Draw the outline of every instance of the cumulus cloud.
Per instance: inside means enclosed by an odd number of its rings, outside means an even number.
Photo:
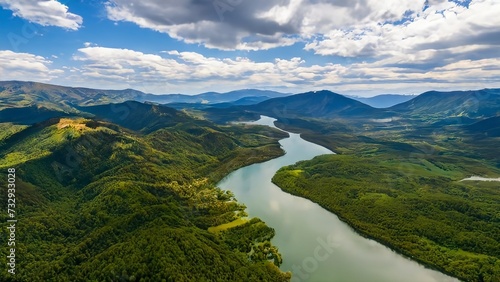
[[[51,61],[43,57],[27,53],[18,53],[8,50],[0,50],[0,77],[4,80],[26,80],[26,78],[30,78],[31,80],[44,81],[48,82],[55,78],[64,71],[51,68]]]
[[[67,6],[55,0],[0,0],[0,6],[6,9],[12,10],[14,15],[44,26],[55,26],[71,30],[77,30],[81,27],[83,20],[81,16],[69,12]]]
[[[376,22],[352,25],[346,28],[332,30],[324,34],[321,38],[307,44],[304,48],[324,56],[332,55],[344,57],[368,57],[379,59],[391,58],[387,62],[388,66],[395,66],[400,65],[405,68],[412,66],[417,69],[431,69],[438,66],[444,66],[453,60],[477,60],[498,57],[500,45],[500,16],[500,0],[472,0],[467,7],[460,1],[429,1],[423,10],[414,14],[406,21],[401,23],[388,22],[384,23]]]
[[[340,92],[361,94],[386,92],[417,93],[432,89],[470,89],[500,86],[500,59],[494,58],[477,60],[473,62],[467,59],[454,61],[430,70],[414,70],[411,66],[404,68],[400,65],[390,66],[391,59],[342,65],[333,63],[317,64],[309,64],[302,58],[281,59],[277,58],[273,61],[265,62],[257,62],[245,57],[227,58],[208,57],[195,52],[181,52],[174,50],[165,51],[160,54],[149,54],[132,50],[101,47],[86,47],[78,50],[73,59],[83,64],[69,78],[73,83],[115,88],[131,87],[154,93],[197,93],[212,90],[224,91],[245,88],[262,88],[297,92],[318,89],[329,89]]]
[[[388,62],[390,67],[400,63],[404,68],[414,63],[415,69],[445,65],[453,58],[457,56],[461,59],[484,59],[494,57],[500,43],[500,16],[500,0],[474,0],[470,1],[454,0],[389,0],[385,1],[373,0],[224,0],[202,1],[144,0],[114,0],[107,2],[106,8],[109,20],[133,22],[140,26],[168,34],[172,37],[190,43],[202,44],[207,47],[228,50],[259,50],[292,45],[299,42],[304,45],[304,49],[318,55],[327,56],[380,59],[393,56],[393,62]]]
[[[212,48],[250,50],[266,49],[295,43],[318,33],[325,33],[334,28],[340,28],[359,23],[379,22],[400,20],[410,11],[416,12],[423,7],[424,1],[407,0],[403,1],[394,0],[388,1],[367,0],[339,1],[316,0],[235,0],[194,1],[152,0],[115,0],[107,2],[106,7],[109,19],[116,21],[126,21],[135,23],[140,26],[166,33],[172,37],[191,43],[200,43]]]
[[[240,44],[247,41],[258,42],[264,37],[278,39],[290,39],[290,35],[297,35],[306,38],[315,34],[324,34],[332,29],[345,28],[356,24],[379,23],[390,21],[397,21],[421,11],[425,4],[425,0],[391,0],[387,1],[369,0],[332,1],[326,0],[226,0],[203,1],[141,0],[116,0],[107,2],[106,7],[109,19],[117,21],[126,21],[135,23],[142,27],[149,28],[166,33],[173,37],[190,42],[203,43],[210,47],[239,49],[245,49],[246,45]]]
[[[247,50],[267,49],[274,47],[293,44],[296,40],[291,39],[286,35],[296,33],[294,26],[288,23],[281,24],[275,21],[256,17],[253,13],[257,11],[264,11],[274,6],[273,1],[253,0],[255,1],[239,0],[192,1],[154,0],[143,1],[135,0],[114,0],[107,3],[106,7],[108,18],[114,21],[123,21],[132,22],[142,27],[151,29],[168,34],[172,37],[190,43],[200,43],[210,48],[216,48],[228,50],[236,49]]]

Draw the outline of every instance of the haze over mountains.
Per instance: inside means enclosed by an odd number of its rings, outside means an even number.
[[[0,109],[10,106],[18,107],[23,105],[27,106],[35,104],[44,106],[48,108],[61,108],[67,110],[73,109],[73,105],[86,106],[121,102],[132,100],[143,102],[151,102],[165,104],[173,103],[175,107],[181,107],[185,104],[201,104],[197,107],[204,107],[211,105],[220,104],[216,107],[226,107],[232,105],[245,105],[256,104],[268,99],[289,96],[293,93],[282,93],[274,91],[253,89],[245,89],[232,91],[224,93],[212,92],[208,92],[195,95],[175,94],[166,94],[160,95],[148,94],[134,89],[114,90],[109,90],[95,89],[80,87],[68,87],[34,82],[12,81],[0,81]],[[408,95],[400,95],[393,94],[389,95],[381,95],[368,98],[345,96],[362,102],[373,107],[380,108],[388,107],[411,99],[414,96]]]
[[[387,108],[410,100],[416,97],[418,95],[408,95],[388,94],[383,94],[372,97],[367,97],[369,98],[347,95],[347,98],[348,97],[366,104],[376,108]]]
[[[191,103],[212,104],[237,101],[244,98],[249,99],[258,99],[255,101],[261,101],[264,99],[287,96],[288,94],[265,90],[249,89],[238,90],[225,93],[209,92],[196,95],[172,94],[157,95],[149,94],[136,90],[131,89],[119,90],[106,90],[77,87],[69,87],[33,82],[9,81],[0,81],[0,109],[10,106],[27,106],[35,104],[45,106],[48,108],[61,108],[69,111],[75,105],[86,106],[121,102],[132,100],[143,102],[150,102],[166,104],[169,103]]]
[[[235,212],[245,210],[219,193],[213,184],[234,169],[282,155],[278,141],[288,134],[265,127],[247,127],[231,125],[231,121],[256,119],[261,115],[276,117],[278,127],[301,134],[302,138],[326,147],[341,155],[356,154],[364,158],[377,154],[397,164],[402,156],[419,154],[409,162],[426,158],[430,160],[423,171],[433,170],[436,175],[445,175],[462,163],[466,170],[455,173],[494,171],[500,167],[500,156],[493,149],[499,136],[500,89],[444,92],[430,91],[391,107],[377,108],[328,90],[314,91],[293,95],[254,90],[243,90],[224,94],[206,93],[198,96],[214,99],[210,102],[196,100],[186,102],[187,97],[162,95],[153,97],[166,100],[177,97],[181,100],[167,105],[147,100],[150,95],[134,90],[102,90],[66,87],[28,82],[0,82],[0,165],[4,167],[16,166],[22,177],[20,193],[30,213],[22,220],[33,229],[22,238],[32,250],[22,277],[53,277],[54,273],[71,281],[76,273],[85,272],[100,281],[125,277],[150,277],[137,257],[158,263],[146,267],[156,273],[163,269],[173,269],[167,274],[175,280],[214,280],[221,272],[229,281],[252,275],[254,281],[287,281],[289,274],[279,272],[280,253],[269,243],[275,231],[256,219],[226,233],[212,234],[207,229],[236,221]],[[45,254],[35,251],[42,244],[49,250],[63,250],[51,253],[51,262],[63,262],[67,268],[45,267]],[[187,263],[181,268],[174,267],[178,258],[189,261],[192,249],[205,250],[192,256],[203,265],[197,270]],[[161,247],[145,255],[134,239],[144,246],[153,240]],[[58,215],[57,220],[43,224],[38,223],[48,209]],[[102,260],[111,261],[117,272],[130,271],[126,275],[108,274]],[[459,277],[476,277],[473,272],[462,274],[458,263],[448,268]],[[439,257],[433,255],[432,265],[447,267]],[[75,153],[77,162],[68,162],[68,150]],[[175,259],[159,260],[166,253],[176,253]],[[467,248],[466,243],[453,239],[458,248]],[[419,228],[435,236],[433,231],[422,224]],[[425,155],[430,144],[435,144],[432,153]],[[429,252],[418,253],[423,260],[429,257]],[[70,242],[69,246],[58,246],[63,239]],[[474,264],[491,266],[489,261]],[[485,161],[485,166],[478,166],[478,160]],[[435,245],[448,246],[440,240]],[[484,249],[495,249],[482,243]],[[228,102],[212,102],[219,98]],[[238,274],[231,269],[241,269]]]
[[[414,97],[401,95],[383,95],[370,98],[350,98],[327,90],[310,92],[293,95],[270,91],[252,90],[242,90],[225,93],[210,92],[192,96],[186,95],[153,95],[130,89],[122,90],[101,90],[85,88],[76,88],[30,82],[7,81],[0,83],[0,121],[6,121],[31,124],[53,117],[75,114],[90,116],[95,115],[107,119],[112,115],[120,115],[120,107],[112,104],[130,101],[160,103],[169,102],[169,106],[179,109],[197,109],[206,112],[214,121],[223,122],[247,116],[266,115],[285,118],[301,117],[322,118],[366,118],[382,119],[394,117],[404,117],[408,118],[424,115],[434,118],[449,119],[457,118],[474,120],[499,115],[500,89],[487,89],[472,91],[460,91],[446,92],[430,91]],[[127,107],[131,106],[138,107],[138,119],[146,119],[154,107],[138,103],[128,102]],[[406,101],[391,107],[379,108],[373,106],[390,105],[389,99],[396,101]],[[359,100],[371,101],[370,105],[360,102]]]

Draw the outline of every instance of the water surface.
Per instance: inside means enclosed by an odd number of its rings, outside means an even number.
[[[279,141],[286,153],[284,156],[259,164],[254,164],[240,169],[230,174],[217,185],[223,189],[231,190],[239,201],[247,206],[247,211],[250,217],[259,217],[276,230],[276,235],[272,241],[279,249],[283,257],[283,263],[281,267],[282,271],[293,271],[293,281],[361,282],[365,281],[376,282],[426,282],[459,281],[436,271],[428,269],[417,263],[398,254],[386,247],[372,240],[362,237],[335,215],[309,200],[288,194],[272,183],[271,179],[278,169],[301,160],[308,160],[320,154],[333,154],[330,150],[302,139],[299,134],[290,133],[290,137]],[[275,127],[273,123],[275,119],[262,116],[259,121],[253,123]]]

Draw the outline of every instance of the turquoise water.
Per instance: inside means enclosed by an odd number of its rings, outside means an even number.
[[[333,154],[330,150],[304,140],[297,134],[290,133],[290,137],[279,141],[286,153],[284,156],[263,163],[251,165],[240,169],[230,174],[217,185],[223,189],[232,190],[239,202],[246,205],[250,217],[259,217],[277,231],[272,243],[278,247],[283,257],[283,263],[281,267],[282,271],[292,271],[294,281],[360,282],[364,281],[377,282],[424,282],[459,281],[436,271],[428,269],[417,263],[396,253],[388,248],[372,240],[362,237],[346,224],[339,220],[337,216],[309,200],[288,194],[272,183],[271,179],[278,169],[301,160],[307,160],[322,154]],[[274,126],[272,118],[264,117],[253,124]]]

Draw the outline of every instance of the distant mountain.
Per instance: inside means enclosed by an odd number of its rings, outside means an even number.
[[[273,98],[269,96],[248,96],[250,97],[245,97],[230,103],[233,105],[253,105],[268,100]]]
[[[219,109],[228,108],[234,106],[254,105],[266,100],[271,99],[270,97],[266,96],[260,96],[255,97],[245,97],[235,101],[231,102],[226,102],[213,104],[195,103],[171,103],[165,104],[166,106],[181,110],[182,109],[196,109],[200,110],[212,108],[221,108]]]
[[[75,105],[80,106],[84,106],[99,105],[113,103],[119,103],[132,100],[142,102],[149,102],[165,104],[168,103],[197,103],[210,104],[230,102],[234,102],[246,98],[248,102],[240,101],[239,104],[251,104],[251,99],[264,99],[287,96],[288,94],[273,91],[250,89],[232,91],[225,93],[209,92],[196,95],[172,94],[166,94],[160,95],[148,94],[134,89],[114,90],[106,90],[76,87],[68,87],[34,82],[12,81],[0,81],[0,109],[14,107],[24,107],[36,105],[45,107],[49,109],[67,111],[74,111]]]
[[[144,93],[133,89],[117,90],[102,90],[86,88],[80,88],[68,87],[32,82],[10,81],[0,81],[0,108],[17,107],[37,105],[52,109],[69,111],[74,110],[73,105],[91,105],[104,104],[114,102],[123,102],[129,100],[144,100]]]
[[[266,90],[248,89],[238,90],[224,93],[212,92],[208,92],[200,94],[194,95],[177,94],[161,95],[156,95],[148,94],[143,97],[144,101],[151,101],[164,104],[173,103],[190,103],[213,104],[229,102],[232,102],[246,98],[251,99],[256,99],[260,98],[265,99],[288,96],[289,94]]]
[[[372,97],[366,98],[346,95],[346,97],[356,100],[373,107],[376,108],[387,108],[410,100],[416,97],[418,95],[409,95],[387,94],[381,94],[383,95],[379,95]]]
[[[416,117],[423,116],[439,118],[464,116],[469,118],[490,117],[500,114],[500,89],[484,89],[473,91],[462,91],[444,92],[432,91],[426,92],[408,101],[389,108],[389,110],[402,114]]]
[[[311,117],[322,118],[345,117],[372,117],[384,114],[382,110],[377,109],[347,97],[325,90],[300,94],[279,98],[270,99],[253,106],[249,106],[245,108],[260,113],[275,117]]]

